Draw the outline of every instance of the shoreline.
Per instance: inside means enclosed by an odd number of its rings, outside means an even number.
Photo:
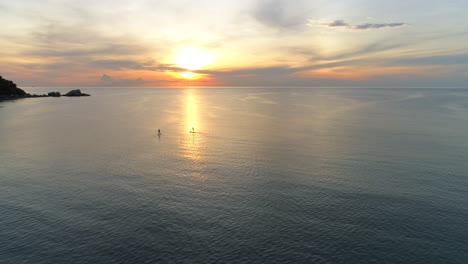
[[[50,97],[52,96],[44,95],[39,95],[33,94],[35,95],[18,96],[20,95],[3,96],[0,96],[0,101],[11,100],[15,100],[29,98],[39,98],[46,97]]]

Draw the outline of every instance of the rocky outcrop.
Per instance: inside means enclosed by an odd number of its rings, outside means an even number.
[[[18,88],[16,84],[9,80],[3,79],[0,75],[0,100],[11,100],[25,98],[48,97],[60,97],[62,93],[58,92],[49,92],[46,96],[46,94],[41,95],[33,94],[32,95],[19,88]],[[91,96],[88,94],[83,93],[78,89],[72,90],[62,96],[69,96],[73,97],[84,96]]]
[[[61,96],[60,92],[50,92],[49,91],[48,96],[55,97],[60,97]]]
[[[79,90],[81,89],[75,89],[77,90],[72,90],[62,96],[68,96],[72,97],[79,96],[91,96],[88,94],[83,93]]]
[[[9,80],[4,79],[1,75],[0,78],[0,96],[3,97],[16,97],[27,96],[27,93],[23,90],[17,87],[17,85],[13,82]]]

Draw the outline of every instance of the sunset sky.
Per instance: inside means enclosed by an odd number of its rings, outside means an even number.
[[[466,87],[468,79],[468,10],[466,1],[414,0],[357,0],[341,1],[319,0],[174,0],[167,1],[157,0],[83,0],[77,1],[55,0],[1,0],[0,5],[0,56],[0,75],[23,86],[240,86],[321,87],[325,86],[374,87]]]

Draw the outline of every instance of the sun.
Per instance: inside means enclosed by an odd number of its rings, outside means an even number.
[[[185,48],[180,50],[176,57],[174,61],[176,65],[182,68],[189,70],[189,71],[180,73],[177,74],[185,78],[193,78],[199,75],[190,71],[197,70],[212,63],[214,59],[213,58],[212,54],[206,51],[201,50],[194,48]]]

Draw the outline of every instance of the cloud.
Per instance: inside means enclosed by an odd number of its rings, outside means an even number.
[[[178,67],[173,66],[173,64],[160,64],[156,66],[145,67],[144,69],[159,72],[180,72],[189,71],[189,70],[184,68]]]
[[[408,25],[405,23],[400,22],[398,23],[389,23],[375,24],[365,23],[367,24],[355,25],[353,27],[354,29],[363,30],[370,29],[389,28],[402,27]]]
[[[333,62],[313,64],[301,67],[278,66],[274,67],[257,67],[235,70],[201,70],[196,73],[213,75],[219,81],[233,85],[248,86],[356,86],[365,85],[378,87],[382,86],[395,87],[430,87],[463,86],[467,79],[466,70],[461,73],[454,73],[450,65],[468,65],[468,54],[446,55],[421,57],[388,59],[383,61],[378,58],[363,58],[351,59],[352,55],[364,54],[371,52],[392,49],[399,45],[382,45],[372,44],[360,50],[342,56],[349,59]],[[319,70],[330,71],[334,74],[325,75]],[[370,72],[363,73],[359,68],[370,69]],[[345,75],[340,75],[341,69],[346,69]],[[362,80],[358,78],[353,79],[352,77],[363,76]],[[391,73],[383,73],[387,68]],[[372,72],[374,68],[379,70]]]
[[[218,77],[239,77],[254,76],[275,77],[288,75],[304,71],[320,69],[331,68],[360,62],[357,60],[348,60],[350,61],[337,62],[323,63],[310,65],[302,67],[290,67],[286,65],[285,66],[263,67],[249,68],[234,70],[200,70],[194,71],[195,73],[212,75]]]
[[[359,30],[369,30],[373,29],[390,28],[394,28],[406,26],[409,24],[401,22],[393,23],[374,23],[354,24],[350,24],[346,22],[343,20],[335,20],[331,22],[325,23],[321,23],[315,20],[310,19],[309,21],[309,25],[319,25],[329,27],[331,28],[342,27],[350,29]]]
[[[43,70],[66,74],[68,72],[87,72],[99,70],[136,70],[162,72],[182,72],[187,70],[171,64],[156,63],[149,53],[161,50],[165,47],[150,47],[137,38],[126,35],[115,34],[105,31],[99,31],[82,23],[61,23],[43,18],[27,35],[15,40],[23,48],[18,52],[20,56],[40,58],[40,63],[35,62],[20,65],[29,70]],[[142,80],[110,79],[105,78],[99,83],[106,85],[126,85],[140,84]]]
[[[42,47],[31,50],[24,53],[25,55],[29,55],[43,57],[78,57],[98,55],[117,55],[126,54],[126,55],[139,53],[136,47],[130,45],[108,44],[105,47],[101,46],[91,46],[84,48],[77,48],[67,47],[65,43],[65,45],[58,49],[51,47]]]
[[[134,60],[97,60],[89,62],[89,65],[99,68],[106,69],[120,70],[124,69],[143,70],[153,71],[160,72],[179,72],[190,71],[184,68],[174,66],[174,64],[156,64],[152,61],[141,62]]]
[[[131,39],[127,36],[110,36],[106,34],[108,32],[98,32],[90,29],[88,25],[79,24],[67,25],[63,25],[56,21],[47,21],[45,25],[38,26],[30,35],[30,39],[23,41],[31,41],[33,44],[23,53],[27,55],[45,57],[78,57],[104,55],[108,56],[125,54],[128,55],[137,55],[149,50],[141,44]]]
[[[142,78],[132,79],[128,79],[114,78],[106,74],[103,74],[101,77],[99,85],[102,86],[137,86],[142,84],[145,82]]]
[[[388,39],[387,41],[383,41],[371,43],[354,50],[347,52],[326,57],[317,57],[311,59],[314,60],[320,59],[324,60],[330,60],[345,59],[357,56],[361,56],[380,52],[392,50],[411,45],[411,43],[388,43]]]
[[[343,21],[345,20],[336,20],[332,22],[327,25],[329,27],[339,27],[346,26],[346,27],[350,25],[345,22]]]
[[[306,1],[302,0],[295,0],[293,4],[288,0],[261,0],[258,4],[252,11],[251,13],[254,18],[261,23],[270,27],[280,29],[291,29],[295,27],[303,25],[307,20],[308,12],[305,6]]]
[[[323,54],[318,50],[313,48],[300,46],[287,46],[282,48],[292,54],[297,55],[308,58],[308,63],[313,63],[319,61],[325,62],[328,61],[345,60],[354,59],[357,57],[363,58],[373,54],[395,50],[415,45],[415,41],[405,40],[404,41],[387,38],[388,39],[381,39],[378,41],[374,41],[369,43],[365,43],[355,47],[351,47],[343,51],[341,50],[331,54]]]
[[[468,54],[454,54],[450,55],[446,55],[430,56],[423,57],[407,58],[397,59],[391,62],[392,64],[411,65],[464,65],[468,64]]]
[[[135,61],[131,60],[94,60],[96,61],[91,61],[89,64],[92,66],[99,68],[111,69],[115,70],[126,69],[140,69],[144,67],[139,63]]]

